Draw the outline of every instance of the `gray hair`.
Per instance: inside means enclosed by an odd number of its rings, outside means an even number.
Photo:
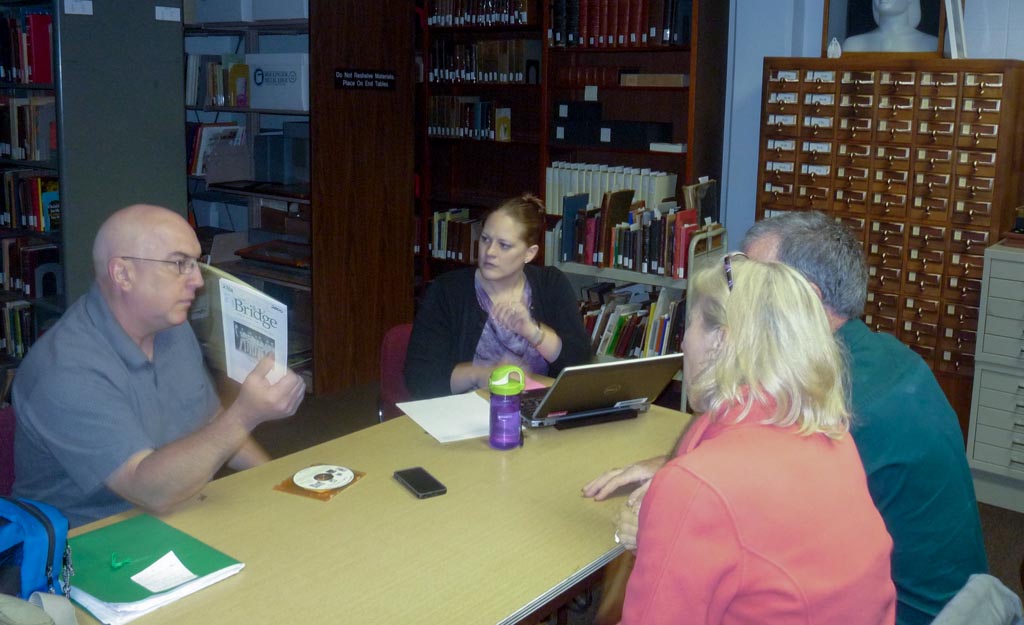
[[[747,250],[753,242],[763,237],[773,237],[777,242],[776,260],[795,268],[820,289],[823,303],[839,316],[849,319],[861,316],[864,310],[868,278],[863,245],[848,227],[817,211],[789,211],[755,223],[747,232],[741,244],[742,249]]]

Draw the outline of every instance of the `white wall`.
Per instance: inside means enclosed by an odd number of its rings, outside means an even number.
[[[1024,0],[965,0],[964,8],[965,16],[965,34],[968,56],[975,58],[1010,58],[1024,60]]]
[[[820,56],[824,1],[820,0],[730,0],[729,57],[728,61],[723,162],[722,217],[729,234],[730,248],[735,249],[754,219],[755,209],[763,59],[767,56]],[[965,33],[968,56],[975,58],[1024,58],[1024,0],[964,0]]]
[[[723,220],[729,234],[730,248],[737,249],[742,236],[754,221],[756,190],[763,60],[767,56],[820,56],[824,3],[820,0],[731,0],[730,10],[729,49],[723,159],[723,186],[721,195]]]

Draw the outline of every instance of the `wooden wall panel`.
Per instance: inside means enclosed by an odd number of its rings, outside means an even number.
[[[411,321],[413,310],[413,158],[414,88],[413,57],[415,13],[412,0],[310,0],[310,81],[313,221],[314,385],[318,393],[376,381],[378,373],[378,351],[382,335],[391,325]],[[344,89],[336,87],[335,71],[342,70],[381,70],[395,74],[394,89]]]

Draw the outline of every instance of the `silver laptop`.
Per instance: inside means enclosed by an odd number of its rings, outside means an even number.
[[[564,368],[549,388],[525,392],[521,400],[521,410],[524,423],[532,427],[564,424],[574,420],[590,419],[596,421],[635,417],[636,411],[644,411],[659,395],[682,366],[683,353],[636,359],[627,359]]]

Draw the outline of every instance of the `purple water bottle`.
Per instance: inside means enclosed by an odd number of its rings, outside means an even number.
[[[490,418],[489,443],[492,448],[503,450],[514,448],[521,445],[520,395],[525,387],[525,374],[521,368],[513,365],[506,365],[493,370],[489,380],[490,402]]]

